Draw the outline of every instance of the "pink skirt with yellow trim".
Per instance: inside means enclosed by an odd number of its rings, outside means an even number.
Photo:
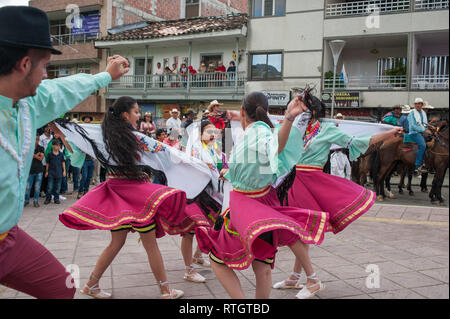
[[[212,259],[225,264],[231,268],[240,270],[248,268],[254,260],[264,261],[273,258],[277,251],[277,247],[284,246],[290,246],[300,240],[308,244],[320,244],[323,240],[325,231],[328,225],[328,213],[293,207],[281,207],[275,189],[268,187],[266,189],[254,192],[245,192],[233,191],[230,195],[230,201],[229,214],[220,230],[216,230],[212,227],[205,227],[201,226],[196,229],[197,240],[200,248],[204,253],[210,253]],[[275,263],[271,263],[272,269]]]
[[[289,191],[288,198],[288,205],[300,208],[307,208],[327,212],[329,215],[329,226],[326,230],[336,234],[343,230],[350,224],[369,210],[375,202],[375,193],[347,179],[327,174],[323,172],[321,167],[304,165],[297,165],[296,177],[294,183]]]
[[[159,239],[166,234],[173,235],[185,232],[195,224],[185,213],[186,201],[186,196],[183,191],[144,181],[114,178],[109,179],[95,187],[69,208],[59,215],[60,220],[66,227],[82,230],[96,229],[109,230],[115,229],[122,225],[146,226],[154,222],[156,223],[156,235]]]
[[[199,203],[194,202],[190,204],[186,205],[186,209],[185,213],[194,223],[185,233],[179,234],[182,236],[188,233],[195,233],[195,228],[200,226],[211,227],[213,226],[220,212],[216,212],[209,208],[207,212],[201,208]]]

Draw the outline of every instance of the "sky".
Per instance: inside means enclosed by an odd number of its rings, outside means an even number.
[[[29,0],[0,0],[0,7],[6,6],[9,5],[25,5],[27,6],[29,2]]]

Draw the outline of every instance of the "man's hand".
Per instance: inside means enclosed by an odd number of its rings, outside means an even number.
[[[129,64],[127,60],[121,56],[117,55],[115,55],[111,57],[108,57],[108,64],[106,68],[106,72],[110,73],[112,80],[116,80],[118,79],[129,71]]]

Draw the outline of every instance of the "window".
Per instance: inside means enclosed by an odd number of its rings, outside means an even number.
[[[190,18],[199,17],[200,15],[199,10],[200,12],[200,9],[199,0],[186,0],[186,5],[185,16],[186,18]]]
[[[81,64],[75,65],[49,65],[47,69],[47,74],[49,79],[51,79],[63,77],[71,75],[78,73],[83,73],[90,74],[91,72],[91,65],[89,64]]]
[[[265,80],[282,80],[282,71],[283,53],[259,53],[257,54],[251,54],[251,74],[250,78],[252,81]]]
[[[218,54],[216,55],[212,55],[204,54],[202,55],[201,56],[201,61],[204,61],[207,68],[207,70],[210,65],[214,65],[214,69],[218,67],[218,62],[221,61],[223,62],[222,57],[223,56]]]
[[[285,15],[286,7],[286,0],[252,0],[252,16],[255,17],[259,17],[276,16]]]

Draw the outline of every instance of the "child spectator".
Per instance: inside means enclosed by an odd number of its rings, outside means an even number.
[[[52,143],[52,152],[48,154],[46,159],[47,161],[45,176],[48,178],[48,182],[46,198],[44,205],[48,205],[51,201],[51,197],[53,194],[55,204],[60,204],[59,197],[60,187],[61,189],[62,178],[66,176],[65,167],[65,159],[63,153],[59,150],[61,150],[61,141],[58,139],[54,139]]]

